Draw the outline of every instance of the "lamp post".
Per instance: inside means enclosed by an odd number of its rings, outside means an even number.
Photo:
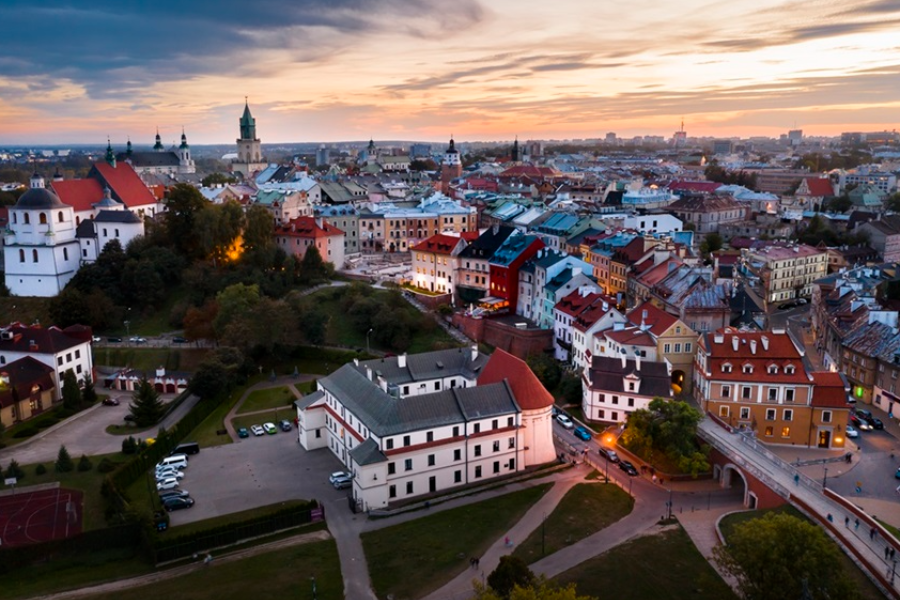
[[[370,334],[372,333],[373,329],[374,328],[371,328],[367,331],[366,336],[366,344],[367,354],[370,354]]]
[[[823,486],[823,490],[825,490],[827,485],[827,476],[828,468],[824,466]]]
[[[542,522],[541,536],[542,558],[545,554],[545,530],[546,514],[544,512]]]
[[[312,587],[312,596],[313,600],[316,600],[317,596],[316,582],[314,576],[311,577]]]

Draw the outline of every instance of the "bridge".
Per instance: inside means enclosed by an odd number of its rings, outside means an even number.
[[[699,437],[710,445],[714,476],[725,487],[744,485],[744,505],[750,508],[767,508],[789,503],[822,527],[863,570],[888,597],[900,600],[900,577],[897,573],[897,562],[900,558],[889,559],[891,551],[900,552],[900,542],[871,516],[848,500],[826,488],[825,483],[808,477],[791,464],[783,460],[759,443],[751,432],[739,432],[710,416],[701,422],[698,431]],[[876,535],[870,535],[874,528]]]

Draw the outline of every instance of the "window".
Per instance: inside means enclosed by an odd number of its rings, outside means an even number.
[[[792,365],[787,365],[785,368],[785,373],[788,374],[794,374],[795,372],[795,367]]]
[[[772,437],[774,434],[774,428],[771,426],[767,426],[765,429],[765,436],[768,437]]]
[[[774,421],[776,418],[776,410],[774,409],[767,409],[765,418],[769,421]]]
[[[513,427],[514,423],[514,418],[512,417],[508,417],[507,420],[507,427]]]
[[[493,452],[499,452],[500,450],[500,442],[501,441],[497,440],[493,442]]]
[[[778,392],[777,388],[768,388],[768,394],[767,396],[769,401],[777,401],[777,392]]]
[[[821,419],[823,423],[830,423],[832,420],[832,412],[830,411],[822,411],[822,417]]]
[[[433,442],[434,440],[434,436],[433,432],[430,431],[426,433],[426,441],[429,442]]]
[[[753,369],[752,365],[748,364],[744,364],[742,368],[742,372],[746,374],[748,374],[753,373]]]
[[[461,460],[461,450],[459,449],[455,449],[454,452],[454,461],[457,461]]]
[[[681,353],[682,344],[680,343],[675,343],[674,348],[674,352],[677,353]]]
[[[497,474],[498,473],[500,472],[500,462],[498,461],[494,461],[493,464],[493,473]]]
[[[427,460],[427,465],[430,466],[435,466],[436,462],[435,461],[435,455],[433,454],[429,454]]]
[[[388,465],[388,475],[392,475],[395,474],[396,470],[396,464],[393,462],[389,462]]]
[[[482,476],[482,467],[480,466],[476,466],[475,469],[475,478],[481,478]]]
[[[691,353],[692,351],[692,343],[689,342],[684,344],[684,352],[687,353]]]
[[[750,418],[750,408],[748,407],[741,407],[740,410],[740,419],[743,420],[749,420]]]
[[[729,363],[724,363],[722,366],[722,372],[727,373],[731,373],[732,371],[732,365]]]
[[[730,416],[730,407],[724,405],[719,407],[719,416],[722,417],[726,418]]]
[[[392,450],[394,446],[392,438],[388,438],[386,441],[386,449],[390,450],[391,448]]]
[[[791,409],[785,409],[783,413],[783,420],[787,421],[791,421],[792,419],[793,410]]]
[[[22,263],[26,262],[25,261],[25,253],[23,249],[20,249],[19,252],[19,261]]]
[[[722,385],[721,390],[721,396],[724,398],[730,398],[731,394],[730,393],[730,385]]]
[[[46,214],[42,212],[39,216],[39,223],[43,225],[48,223],[47,222],[47,216]]]
[[[742,386],[742,399],[750,399],[751,397],[751,387],[747,386]]]
[[[601,409],[599,410],[598,411],[598,419],[601,420],[605,419],[605,410]]]
[[[458,437],[459,435],[459,426],[454,426],[452,432],[453,430],[453,437]]]
[[[58,366],[62,366],[63,362],[63,358],[62,356],[58,356],[57,360],[58,364]]]
[[[777,374],[778,372],[778,367],[775,365],[770,365],[768,368],[768,373],[771,374]]]
[[[619,401],[619,397],[617,395],[613,395],[615,396],[612,396],[612,404],[617,405]]]
[[[784,426],[781,431],[781,436],[785,438],[791,437],[790,436],[790,427],[788,426]]]
[[[665,344],[664,345],[664,353],[670,353],[671,349],[671,345],[667,343]]]
[[[441,389],[440,382],[441,381],[436,381],[434,385],[435,392]]]
[[[474,433],[479,433],[480,431],[480,423],[475,423],[473,427],[473,429]]]
[[[634,391],[635,389],[635,383],[633,382],[629,382],[628,385],[628,391]]]
[[[38,251],[35,249],[33,249],[32,252],[33,262],[36,263],[38,262]]]
[[[69,260],[68,250],[67,248],[63,248],[63,250],[64,260],[67,261]]]
[[[403,446],[405,447],[410,446],[410,437],[411,436],[407,435],[403,437]]]
[[[454,472],[454,483],[461,483],[462,481],[462,471],[458,470]]]
[[[492,421],[492,429],[494,430],[498,429],[498,421],[499,420],[495,419],[493,420]]]
[[[75,353],[75,357],[76,359],[80,359],[80,350],[76,350]]]
[[[413,468],[413,463],[412,459],[405,459],[404,464],[405,471],[411,471]]]
[[[407,495],[410,495],[414,493],[414,481],[410,481],[406,483],[406,491]]]
[[[514,437],[510,437],[509,439],[508,437],[508,448],[513,449],[511,448],[515,448],[515,439]]]
[[[475,445],[474,450],[474,456],[477,457],[481,456],[481,445],[479,444],[480,445]]]
[[[396,485],[393,485],[389,486],[389,498],[396,498],[397,494]]]
[[[785,391],[785,401],[788,402],[793,402],[795,398],[795,390],[792,388],[787,388]]]

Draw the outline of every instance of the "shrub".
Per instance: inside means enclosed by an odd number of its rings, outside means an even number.
[[[109,473],[115,470],[118,465],[119,464],[105,457],[104,457],[98,465],[97,470],[101,473]]]
[[[18,439],[31,437],[35,435],[40,431],[38,427],[32,425],[19,430],[13,434],[13,437]]]
[[[93,467],[92,463],[86,455],[82,455],[78,462],[77,469],[79,472],[83,472],[90,471]]]
[[[133,436],[130,436],[122,440],[122,453],[128,455],[135,454],[137,449],[137,445],[135,440]]]
[[[8,478],[12,478],[21,479],[25,477],[25,472],[17,462],[14,458],[10,462],[8,467],[4,473],[4,477]]]
[[[440,305],[436,308],[438,313],[443,316],[448,316],[452,314],[453,310],[451,306],[445,303]]]
[[[57,460],[55,464],[55,470],[60,473],[72,471],[75,466],[65,446],[61,445],[59,451]]]
[[[42,464],[37,464],[35,468],[35,474],[38,475],[42,475],[46,474],[47,470],[45,466]]]

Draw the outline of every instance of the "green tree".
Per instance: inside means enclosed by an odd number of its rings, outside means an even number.
[[[79,460],[77,467],[78,472],[85,472],[90,471],[93,467],[92,463],[88,457],[83,454]]]
[[[184,256],[195,258],[201,258],[197,237],[194,233],[197,214],[208,206],[208,202],[196,188],[188,184],[176,184],[169,191],[166,201],[165,228],[170,245],[175,248]]]
[[[709,256],[711,253],[721,249],[724,244],[722,237],[718,232],[709,232],[704,238],[700,245],[700,251],[705,256]]]
[[[206,176],[201,181],[201,186],[208,187],[215,185],[230,184],[237,182],[234,177],[227,174],[216,172]]]
[[[129,406],[130,413],[134,418],[135,424],[139,427],[147,427],[158,423],[164,414],[165,408],[163,404],[159,398],[159,394],[145,376],[139,382],[132,396],[132,401]]]
[[[564,373],[560,381],[559,390],[566,404],[581,404],[583,397],[583,391],[581,378],[578,375],[570,373]]]
[[[735,526],[725,545],[714,548],[715,561],[728,573],[736,578],[743,597],[749,600],[793,600],[804,597],[820,600],[835,598],[859,598],[856,589],[845,573],[837,546],[817,526],[788,514],[769,513],[762,518],[750,520]],[[808,588],[809,596],[803,596],[804,580]]]
[[[529,586],[515,586],[509,595],[509,600],[596,600],[595,598],[578,594],[574,583],[562,587],[554,586],[542,578]],[[480,582],[475,582],[475,600],[503,600],[502,596],[489,587],[482,586]]]
[[[900,212],[900,192],[894,194],[887,199],[884,204],[886,209],[892,211],[896,212]]]
[[[82,403],[89,406],[94,404],[97,401],[98,397],[90,374],[86,374],[83,379],[83,383],[82,387],[81,396]]]
[[[307,284],[321,282],[329,279],[331,275],[331,270],[328,265],[324,262],[320,253],[317,247],[313,245],[307,249],[300,263],[300,283]]]
[[[264,250],[274,246],[274,221],[270,212],[262,205],[254,204],[246,211],[246,225],[244,229],[244,243],[246,248],[254,250]]]
[[[624,446],[651,461],[654,452],[659,451],[678,463],[682,472],[690,473],[695,476],[709,467],[705,454],[698,449],[696,438],[697,427],[702,418],[702,413],[687,402],[660,398],[654,398],[646,409],[638,409],[628,416],[628,425],[621,439]]]
[[[15,478],[18,480],[25,478],[26,474],[19,464],[15,459],[12,459],[9,464],[6,470],[3,474],[5,478]]]
[[[82,395],[74,370],[70,369],[65,372],[63,377],[62,394],[63,406],[70,411],[76,411],[81,407],[82,401]]]
[[[559,362],[548,353],[541,353],[529,355],[526,362],[531,369],[547,390],[556,389],[560,382],[562,375],[562,370]]]
[[[523,559],[509,555],[501,556],[498,567],[487,576],[487,585],[502,599],[508,599],[516,586],[523,587],[530,587],[535,581],[535,576]]]
[[[61,444],[55,464],[55,470],[60,473],[71,472],[74,468],[74,463],[65,446]]]
[[[247,285],[238,283],[226,288],[216,295],[218,310],[212,325],[217,335],[222,336],[225,329],[232,321],[249,316],[252,310],[259,302],[261,297],[258,284]]]

